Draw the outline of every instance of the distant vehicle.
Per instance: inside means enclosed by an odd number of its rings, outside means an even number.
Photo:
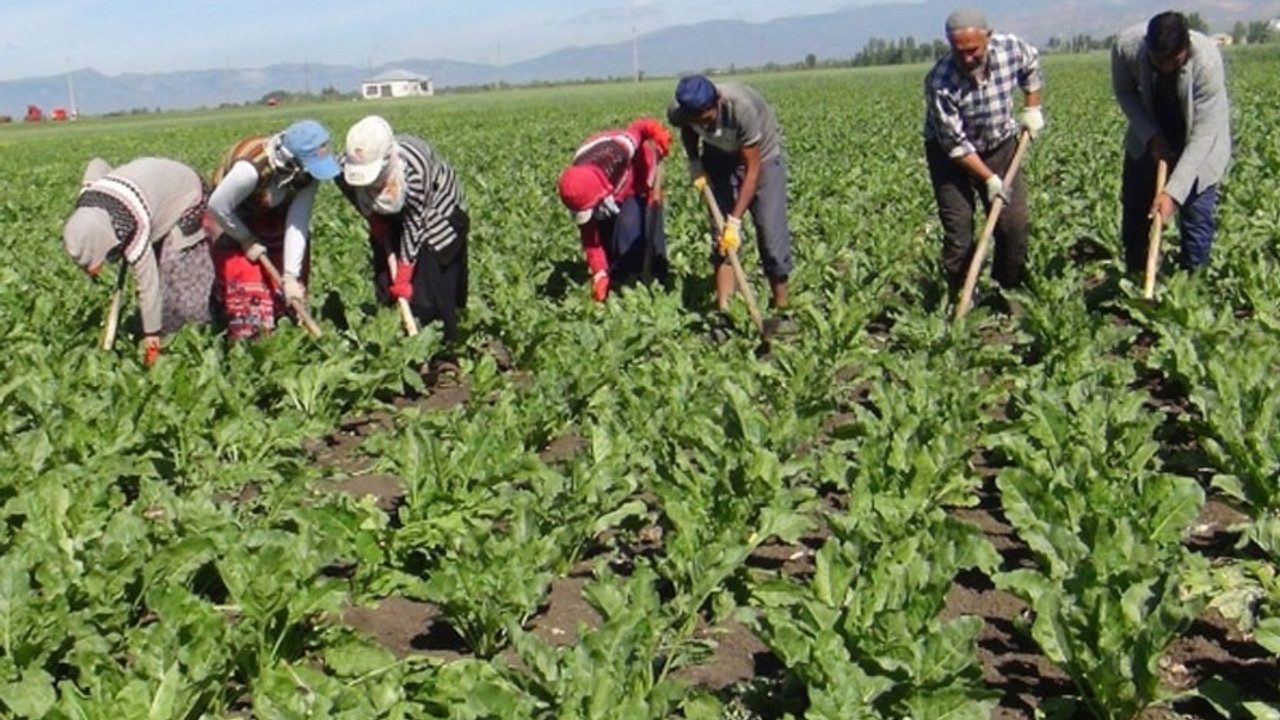
[[[28,105],[26,114],[24,118],[24,122],[41,122],[46,119],[44,114],[40,107],[36,105]]]
[[[54,108],[51,113],[50,118],[53,121],[57,121],[59,122],[68,120],[68,112],[63,108]]]

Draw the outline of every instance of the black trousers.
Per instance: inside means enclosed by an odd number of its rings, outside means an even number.
[[[980,200],[986,206],[985,189],[935,143],[926,141],[926,157],[944,236],[942,261],[952,295],[957,294],[962,287],[975,251],[974,218],[976,203]],[[1024,283],[1028,241],[1028,214],[1027,193],[1024,177],[1020,172],[1006,190],[1010,197],[997,221],[994,231],[993,276],[1002,288],[1014,288]],[[983,161],[1003,179],[1016,151],[1017,137],[1011,137],[995,149],[981,154]]]
[[[416,319],[423,324],[438,320],[442,321],[444,342],[450,346],[456,346],[460,342],[459,311],[466,308],[468,293],[468,255],[469,217],[465,211],[459,209],[448,219],[457,236],[454,242],[437,252],[425,247],[420,252],[415,262],[415,271],[412,279],[413,291],[410,307]],[[373,250],[371,259],[375,294],[380,303],[389,305],[395,302],[389,291],[390,275],[387,263],[387,251],[380,243],[370,242]]]

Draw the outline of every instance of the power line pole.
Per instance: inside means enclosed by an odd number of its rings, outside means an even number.
[[[633,22],[632,32],[633,30],[632,53],[633,73],[634,81],[638,83],[640,80],[640,72],[638,54],[638,30]]]
[[[74,73],[71,67],[71,63],[69,55],[66,60],[67,68],[68,106],[69,117],[75,120],[78,116],[78,112],[76,103],[73,77]]]
[[[496,44],[495,51],[495,70],[496,74],[495,89],[501,89],[502,85],[502,59],[501,46],[500,42]]]

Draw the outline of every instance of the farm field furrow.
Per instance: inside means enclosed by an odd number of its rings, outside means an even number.
[[[1177,272],[1170,229],[1155,303],[1141,300],[1141,279],[1124,276],[1119,237],[1122,117],[1111,96],[1105,55],[1046,58],[1046,130],[1024,160],[1031,205],[1030,283],[1008,316],[984,306],[953,326],[939,263],[940,235],[921,142],[923,66],[747,75],[778,112],[787,146],[796,270],[790,281],[797,336],[776,340],[763,360],[744,305],[733,303],[737,337],[718,345],[703,338],[713,306],[704,213],[677,154],[668,162],[666,215],[673,279],[592,301],[576,232],[555,191],[557,177],[581,137],[645,114],[662,119],[673,79],[413,99],[86,120],[56,127],[0,127],[0,234],[11,253],[0,274],[0,716],[18,718],[784,718],[1280,718],[1280,207],[1279,52],[1242,48],[1227,54],[1236,153],[1223,193],[1212,265],[1194,275]],[[127,303],[116,351],[97,349],[111,283],[89,281],[61,251],[61,229],[89,158],[173,157],[208,173],[232,141],[314,116],[337,138],[369,111],[432,143],[458,172],[472,217],[471,281],[460,387],[430,387],[418,368],[442,342],[436,325],[409,339],[371,291],[364,224],[330,183],[320,189],[313,226],[311,310],[327,332],[316,340],[289,322],[264,341],[229,345],[213,329],[188,327],[169,339],[155,367],[143,368],[136,303]],[[755,251],[742,259],[763,298]]]

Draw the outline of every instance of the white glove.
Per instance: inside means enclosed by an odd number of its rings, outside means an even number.
[[[305,288],[299,280],[297,276],[292,273],[285,273],[282,278],[283,290],[286,301],[290,303],[299,302],[305,302]]]
[[[265,246],[257,242],[253,242],[244,248],[245,255],[250,262],[257,262],[267,253]]]
[[[1045,125],[1043,114],[1039,106],[1030,106],[1024,108],[1019,119],[1021,124],[1029,133],[1032,138],[1036,138]]]
[[[985,182],[985,192],[988,203],[994,203],[997,198],[999,198],[1006,203],[1009,201],[1005,186],[1000,176],[996,174],[992,174]]]
[[[621,211],[615,200],[612,196],[607,196],[596,206],[593,217],[597,220],[603,220],[617,216]]]

